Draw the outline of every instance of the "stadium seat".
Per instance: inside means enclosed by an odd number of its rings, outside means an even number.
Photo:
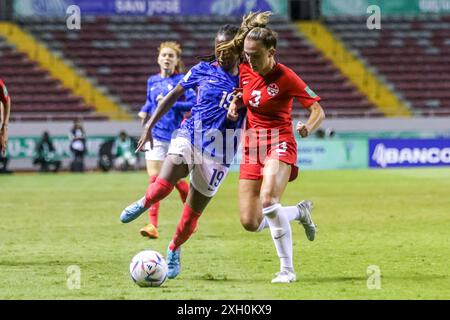
[[[52,78],[48,72],[40,68],[24,54],[19,52],[4,39],[0,36],[0,63],[1,77],[5,82],[12,98],[14,112],[12,112],[10,117],[11,121],[34,121],[73,120],[77,119],[84,120],[108,120],[105,116],[96,114],[95,108],[84,104],[81,98],[74,96],[69,89],[63,88],[60,82]],[[43,26],[37,24],[35,30],[41,30]]]
[[[448,116],[450,79],[450,16],[425,15],[417,17],[383,17],[382,30],[366,30],[366,21],[361,18],[335,17],[326,19],[327,26],[351,49],[356,50],[359,56],[376,70],[407,104],[411,106],[414,115],[423,116]]]
[[[49,48],[62,52],[65,58],[70,59],[80,71],[85,72],[87,76],[107,88],[109,94],[114,96],[135,115],[146,100],[146,81],[149,75],[157,73],[159,69],[156,61],[159,42],[170,40],[180,41],[183,47],[183,60],[187,68],[197,63],[196,56],[212,54],[214,36],[219,27],[228,23],[240,25],[240,18],[232,17],[179,17],[91,17],[83,21],[83,29],[81,33],[68,32],[62,28],[65,24],[60,18],[44,22],[40,19],[22,19],[19,23],[39,40],[47,44]],[[289,66],[303,78],[313,90],[322,97],[321,103],[327,112],[327,117],[351,117],[360,116],[369,117],[381,115],[332,63],[306,41],[293,24],[284,18],[274,16],[271,23],[280,36],[277,51],[277,60]],[[295,101],[293,111],[293,118],[303,116],[305,111]]]

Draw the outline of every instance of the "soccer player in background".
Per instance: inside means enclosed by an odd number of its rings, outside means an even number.
[[[159,73],[148,78],[147,87],[147,97],[145,105],[142,107],[138,115],[144,124],[155,111],[159,103],[178,83],[184,77],[181,56],[182,51],[180,45],[176,42],[169,41],[160,43],[158,51],[158,62],[160,69]],[[148,150],[145,152],[146,166],[150,180],[150,184],[155,181],[161,169],[162,164],[167,155],[172,135],[173,132],[179,128],[186,112],[189,112],[193,106],[196,98],[193,90],[187,90],[185,93],[172,107],[155,125],[152,131],[152,135],[154,139],[153,149],[148,142],[145,147]],[[158,238],[158,219],[160,202],[155,202],[149,209],[149,224],[144,227],[140,230],[141,235],[151,238]],[[185,203],[189,188],[187,183],[184,179],[180,179],[175,186],[179,192],[182,202]]]
[[[0,156],[6,156],[8,137],[8,129],[9,119],[11,107],[11,99],[8,93],[8,91],[2,79],[0,79]]]
[[[280,201],[288,182],[296,179],[298,172],[297,163],[297,145],[294,137],[291,115],[293,98],[297,99],[311,114],[306,124],[299,122],[296,128],[301,137],[307,137],[314,129],[318,128],[324,117],[324,113],[319,103],[320,99],[291,69],[275,61],[277,34],[262,23],[255,28],[249,24],[255,14],[250,13],[244,20],[237,35],[232,41],[222,44],[221,50],[244,52],[246,61],[240,65],[239,70],[243,101],[247,109],[247,134],[244,138],[243,157],[240,168],[239,199],[241,223],[246,230],[258,232],[269,226],[280,262],[280,271],[272,281],[274,283],[286,283],[297,281],[293,265],[291,220],[298,220],[303,226],[308,239],[313,242],[317,228],[311,219],[312,201],[302,201],[294,206],[281,206]],[[237,106],[232,101],[229,111],[229,119],[237,119]]]
[[[137,150],[142,150],[148,140],[153,148],[152,130],[158,121],[170,108],[186,90],[197,89],[197,102],[192,109],[192,117],[184,122],[179,131],[177,137],[172,140],[169,150],[158,177],[154,183],[149,186],[144,197],[124,209],[120,218],[122,222],[126,223],[136,218],[150,206],[166,197],[173,190],[175,183],[190,174],[190,184],[189,193],[181,217],[167,251],[168,277],[173,279],[180,273],[180,255],[181,245],[188,240],[195,229],[199,218],[225,178],[237,150],[238,144],[234,135],[226,134],[227,130],[239,134],[245,115],[245,109],[240,110],[236,122],[227,119],[227,108],[233,97],[234,89],[239,86],[238,67],[240,60],[239,54],[229,51],[225,53],[215,50],[215,55],[210,57],[209,62],[203,61],[194,66],[183,79],[160,103],[157,109],[145,126]],[[215,39],[215,45],[233,39],[239,27],[225,25],[219,29]],[[223,138],[224,143],[213,143]]]

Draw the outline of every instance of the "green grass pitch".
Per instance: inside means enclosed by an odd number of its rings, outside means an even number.
[[[131,257],[142,249],[153,249],[165,254],[168,243],[175,229],[182,207],[176,191],[160,205],[160,239],[150,240],[141,237],[137,231],[147,222],[146,214],[130,224],[121,224],[118,216],[124,207],[142,195],[148,179],[145,172],[100,174],[16,175],[0,177],[0,299],[325,299],[450,299],[450,169],[431,169],[334,171],[304,171],[296,182],[289,184],[282,200],[283,205],[293,205],[302,199],[311,198],[315,204],[313,215],[320,230],[314,242],[307,241],[302,227],[292,222],[294,245],[294,263],[298,280],[295,284],[270,284],[279,264],[268,229],[258,234],[245,231],[240,225],[238,212],[237,173],[231,173],[199,221],[199,231],[184,245],[182,252],[182,271],[177,279],[169,280],[160,288],[139,288],[131,280],[128,270]],[[381,289],[369,289],[367,268],[372,265],[379,267],[381,274]],[[68,289],[71,279],[67,271],[72,264],[80,267],[80,289]]]

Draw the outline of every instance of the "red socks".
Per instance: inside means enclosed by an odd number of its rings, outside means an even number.
[[[174,187],[171,183],[166,180],[162,178],[159,178],[155,175],[150,177],[150,182],[146,192],[145,198],[144,207],[149,208],[149,222],[157,228],[158,220],[160,201],[169,195],[172,191]],[[180,180],[175,186],[179,192],[183,203],[185,203],[189,190],[189,186],[185,180]]]
[[[186,201],[187,196],[189,191],[189,186],[185,180],[180,180],[175,186],[179,192],[181,198],[183,203],[187,202]]]
[[[160,202],[159,201],[150,206],[148,213],[149,215],[149,223],[156,227],[157,227],[158,222],[158,218]],[[149,181],[149,185],[153,184],[156,180],[157,179],[157,175],[152,175],[154,176],[151,176]]]
[[[157,178],[154,183],[150,184],[147,189],[145,196],[144,207],[146,208],[150,208],[150,206],[158,202],[166,197],[170,194],[174,187],[170,182],[162,178]]]
[[[184,243],[187,241],[195,230],[199,219],[201,215],[201,212],[196,212],[190,208],[186,203],[184,206],[182,215],[176,229],[176,232],[169,245],[169,249],[173,251],[180,247]]]

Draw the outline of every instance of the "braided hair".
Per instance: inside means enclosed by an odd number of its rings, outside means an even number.
[[[239,27],[233,25],[227,24],[221,27],[218,31],[216,35],[216,38],[220,36],[222,36],[227,39],[233,39],[236,35],[239,30]],[[198,56],[197,59],[207,62],[212,62],[219,58],[219,56],[216,56],[218,52],[214,52],[216,53],[210,55]]]
[[[252,31],[256,29],[267,29],[271,33],[275,33],[269,29],[265,28],[269,21],[269,17],[272,13],[269,11],[259,13],[261,12],[251,12],[243,17],[243,20],[239,29],[235,36],[232,40],[219,44],[216,49],[217,52],[221,52],[232,51],[239,54],[243,51],[244,41],[248,34]],[[275,36],[276,39],[276,33]]]

